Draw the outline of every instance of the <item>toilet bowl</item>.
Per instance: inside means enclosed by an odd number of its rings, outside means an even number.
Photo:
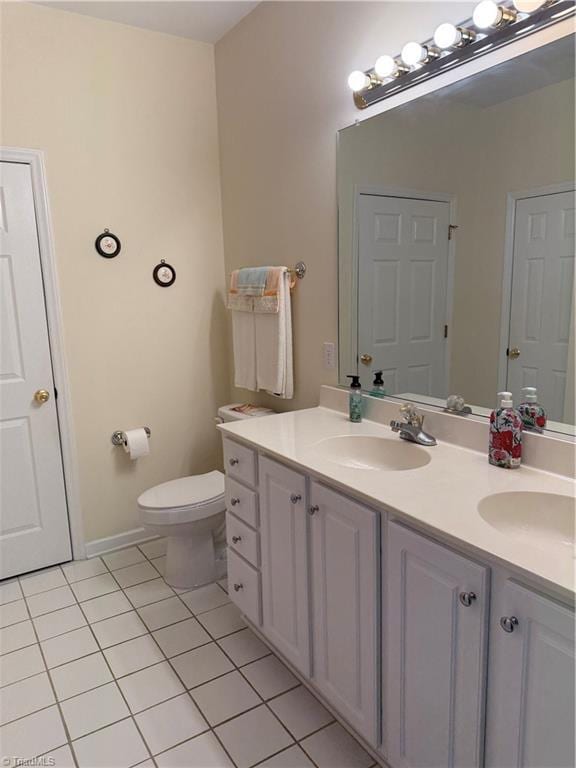
[[[226,576],[225,546],[225,488],[224,475],[217,470],[206,474],[183,477],[156,486],[144,492],[137,500],[141,523],[150,533],[167,538],[167,552],[164,579],[172,586],[183,589],[191,589],[217,580]],[[269,409],[239,404],[233,404],[219,407],[216,422],[221,423],[259,417],[274,413]],[[222,554],[219,558],[219,548]]]
[[[205,474],[179,478],[154,487],[144,492],[137,500],[141,522],[151,534],[167,537],[167,552],[164,578],[169,585],[188,590],[214,581],[224,575],[218,572],[218,564],[215,554],[215,540],[224,527],[225,513],[224,475],[218,470]]]

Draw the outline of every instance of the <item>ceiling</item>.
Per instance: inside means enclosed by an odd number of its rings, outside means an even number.
[[[178,0],[145,1],[135,0],[126,1],[122,0],[46,0],[40,4],[59,9],[132,26],[175,35],[209,43],[215,43],[257,6],[259,2],[246,2],[242,0],[214,0],[210,1]]]

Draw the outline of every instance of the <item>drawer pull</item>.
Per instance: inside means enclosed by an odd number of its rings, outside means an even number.
[[[235,544],[241,541],[242,539],[242,537],[237,535],[233,535],[235,536],[232,536],[232,543]]]
[[[514,616],[508,617],[507,616],[500,619],[500,624],[503,630],[508,633],[512,633],[519,623],[518,619]]]
[[[234,591],[238,592],[239,591],[243,589],[243,584],[235,583],[233,586]]]
[[[239,459],[237,458],[233,457],[229,459],[229,462],[230,466],[235,466],[239,464]]]
[[[236,497],[232,497],[230,501],[231,505],[234,506],[240,504],[240,498]]]
[[[461,604],[469,608],[476,599],[476,594],[473,592],[461,592],[459,597]]]
[[[290,497],[290,502],[293,504],[295,504],[301,501],[302,497],[300,494],[291,494]]]
[[[319,505],[311,505],[309,509],[309,514],[312,516],[320,510]]]

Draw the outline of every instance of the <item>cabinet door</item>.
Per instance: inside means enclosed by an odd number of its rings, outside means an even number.
[[[379,517],[374,511],[314,482],[311,491],[311,559],[314,637],[313,680],[325,697],[358,732],[376,746],[377,740],[378,674],[377,629],[379,625],[378,590]]]
[[[384,720],[385,738],[384,750],[392,766],[427,768],[472,768],[482,764],[484,725],[484,702],[489,574],[486,568],[392,521],[388,526],[387,565],[385,579],[388,599],[386,612],[384,649],[386,661],[384,674],[385,698]]]
[[[310,634],[308,589],[306,484],[304,476],[272,460],[260,457],[261,541],[261,564],[263,611],[262,631],[284,656],[306,675],[310,675]]]
[[[567,608],[510,580],[494,591],[491,615],[490,663],[488,681],[488,701],[486,767],[493,768],[569,768],[575,764],[574,733],[574,613]]]

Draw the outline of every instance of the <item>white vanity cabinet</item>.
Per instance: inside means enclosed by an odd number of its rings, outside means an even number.
[[[383,590],[385,596],[383,691],[384,754],[393,768],[456,766],[470,768],[482,765],[484,733],[484,695],[485,685],[489,573],[487,568],[395,522],[388,523]],[[501,763],[499,768],[513,764]]]
[[[260,520],[262,595],[263,614],[261,631],[298,670],[309,677],[311,669],[309,602],[307,515],[306,479],[303,475],[277,462],[261,456],[259,463]]]
[[[514,580],[514,573],[459,552],[383,511],[376,511],[300,471],[268,457],[249,446],[225,437],[229,595],[252,624],[366,743],[378,750],[390,768],[571,768],[574,764],[574,611]]]
[[[379,563],[379,515],[374,511],[316,482],[312,482],[310,494],[310,537],[311,587],[313,610],[313,681],[325,697],[360,734],[373,744],[377,744],[378,722],[378,640],[379,626],[378,593]]]
[[[574,681],[575,677],[574,616],[572,611],[560,604],[507,578],[495,591],[492,600],[486,755],[486,768],[509,766],[516,768],[570,768],[575,765],[574,730]]]

